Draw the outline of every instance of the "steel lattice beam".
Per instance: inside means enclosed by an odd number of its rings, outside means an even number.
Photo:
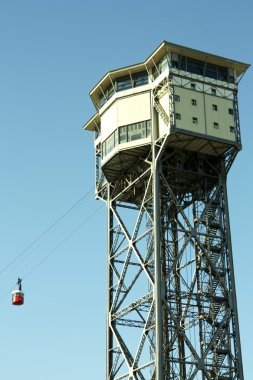
[[[107,341],[108,363],[107,380],[131,379],[159,379],[157,372],[157,330],[160,330],[161,352],[161,379],[186,380],[202,379],[215,380],[242,380],[240,352],[237,341],[239,335],[236,308],[228,209],[226,194],[226,179],[228,158],[211,158],[194,153],[166,149],[162,141],[155,146],[153,154],[157,157],[157,167],[152,163],[147,167],[147,160],[142,158],[143,166],[139,162],[138,175],[133,172],[130,180],[108,185],[105,197],[108,207],[108,324]],[[136,184],[144,184],[139,190],[137,201],[133,203],[133,195],[136,191]],[[159,250],[159,269],[155,261],[155,250]],[[160,287],[156,287],[158,269],[160,273]],[[154,177],[156,173],[157,196],[154,191]],[[160,303],[156,304],[158,290],[160,294]],[[132,219],[130,225],[128,221],[129,215]],[[157,319],[161,322],[157,328]],[[159,206],[159,212],[154,210]]]

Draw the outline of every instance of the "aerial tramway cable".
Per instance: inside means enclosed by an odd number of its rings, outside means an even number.
[[[0,271],[0,275],[4,273],[8,270],[20,264],[25,259],[27,254],[32,254],[28,252],[36,249],[36,244],[46,239],[48,234],[50,234],[54,228],[58,226],[61,222],[65,223],[64,222],[75,209],[79,208],[82,202],[93,190],[92,188],[85,194],[72,206],[33,241],[19,254],[12,260]],[[42,257],[39,262],[35,263],[30,270],[27,271],[21,278],[26,278],[32,274],[36,270],[58,249],[68,240],[86,223],[101,209],[103,205],[101,205],[80,223],[70,232],[60,240],[60,242],[47,253],[46,256]],[[13,289],[13,285],[11,288],[0,297],[0,300],[6,297]]]
[[[65,220],[71,213],[73,210],[80,206],[81,202],[94,190],[92,189],[91,189],[85,194],[76,202],[65,212],[54,222],[44,231],[36,238],[20,253],[11,260],[5,267],[0,270],[0,275],[1,275],[8,269],[13,265],[20,259],[32,248],[40,241],[48,235],[54,228],[56,226],[61,222]]]

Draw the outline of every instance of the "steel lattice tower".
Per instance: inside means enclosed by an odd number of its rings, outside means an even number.
[[[164,41],[145,62],[110,72],[103,77],[90,94],[98,111],[83,128],[95,131],[96,181],[96,197],[106,202],[108,235],[107,256],[107,359],[106,380],[243,380],[243,373],[238,320],[227,193],[227,174],[241,146],[237,93],[238,80],[248,68],[246,64],[169,43]]]

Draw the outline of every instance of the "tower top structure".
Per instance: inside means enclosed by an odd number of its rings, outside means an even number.
[[[109,181],[112,181],[133,164],[136,158],[146,154],[151,145],[151,134],[154,141],[166,135],[166,145],[173,148],[184,149],[214,156],[222,156],[232,149],[236,151],[241,150],[241,141],[237,95],[238,82],[249,66],[248,64],[190,48],[164,41],[158,47],[144,62],[111,71],[104,75],[91,91],[90,96],[98,112],[85,124],[84,129],[95,132],[95,146],[100,153],[102,171]]]
[[[235,72],[230,78],[227,78],[229,83],[238,83],[241,77],[251,65],[239,61],[194,49],[181,45],[175,44],[164,40],[150,56],[143,62],[120,68],[107,72],[93,88],[89,94],[98,112],[101,107],[100,101],[101,97],[101,91],[106,91],[107,87],[111,85],[115,80],[123,75],[133,75],[144,70],[148,73],[156,67],[159,71],[158,63],[167,55],[171,54],[175,56],[187,57],[195,61],[196,68],[195,73],[203,76],[207,76],[211,74],[211,79],[219,79],[218,74],[224,79],[221,73],[217,74],[216,78],[213,70],[212,74],[208,69],[208,65],[212,65],[228,69],[228,73]],[[97,114],[95,114],[84,126],[84,130],[90,130],[95,131],[94,118]],[[205,67],[201,68],[197,66],[197,61],[204,63]],[[194,70],[190,72],[194,74]]]

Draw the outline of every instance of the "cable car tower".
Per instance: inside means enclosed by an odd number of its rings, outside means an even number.
[[[96,197],[107,203],[107,226],[108,232],[107,255],[107,338],[106,347],[107,359],[106,380],[243,380],[243,373],[232,252],[226,180],[230,168],[241,146],[237,93],[239,80],[250,65],[167,42],[163,42],[143,63],[108,72],[89,93],[98,112],[84,125],[84,130],[93,131],[95,136],[96,182]]]

